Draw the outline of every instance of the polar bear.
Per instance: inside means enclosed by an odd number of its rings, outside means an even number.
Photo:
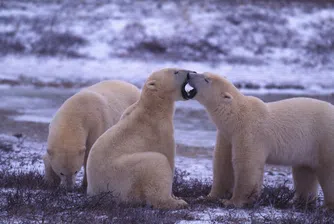
[[[65,101],[56,113],[49,126],[49,133],[47,143],[47,152],[43,157],[45,168],[45,178],[47,182],[57,185],[61,184],[70,189],[75,182],[75,178],[77,173],[84,164],[84,176],[82,184],[85,188],[87,184],[86,171],[86,165],[87,157],[92,146],[96,139],[110,127],[116,123],[120,118],[125,109],[137,101],[140,95],[140,90],[132,84],[121,81],[113,80],[115,81],[104,81],[83,89]]]
[[[112,192],[120,201],[132,203],[143,203],[151,205],[155,208],[172,209],[184,208],[188,204],[186,202],[172,196],[172,185],[174,170],[175,144],[173,126],[174,102],[178,100],[188,99],[192,94],[187,95],[183,89],[187,81],[187,77],[191,71],[169,68],[154,72],[147,80],[143,87],[141,95],[139,100],[125,111],[120,121],[99,137],[93,146],[87,162],[87,177],[88,183],[87,190],[87,194],[91,196],[104,192]]]
[[[259,195],[262,183],[265,163],[271,164],[292,166],[295,191],[295,200],[300,200],[305,203],[314,201],[317,195],[319,182],[324,194],[324,205],[330,208],[334,208],[334,106],[329,103],[309,98],[295,98],[269,103],[265,103],[257,98],[243,95],[233,84],[223,77],[209,73],[190,75],[189,84],[198,91],[194,98],[207,109],[209,115],[218,129],[214,157],[213,185],[209,197],[225,197],[232,192],[232,199],[222,201],[225,205],[240,207],[252,203]]]

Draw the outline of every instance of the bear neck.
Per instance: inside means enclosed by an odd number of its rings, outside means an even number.
[[[239,90],[235,88],[228,91],[233,97],[233,101],[228,105],[217,103],[214,106],[207,108],[211,118],[216,125],[216,128],[227,138],[233,136],[233,133],[240,130],[240,125],[242,125],[243,118],[246,110],[245,106],[247,105],[246,101],[246,96],[243,95]]]
[[[57,148],[63,148],[70,151],[74,151],[79,150],[85,147],[86,145],[87,132],[83,126],[82,127],[82,122],[78,121],[78,119],[74,118],[71,119],[61,118],[56,125],[51,124],[50,128],[49,129],[48,144],[48,148],[52,148],[53,146],[57,146]]]
[[[170,97],[161,97],[155,94],[153,94],[147,91],[143,91],[139,100],[139,105],[141,105],[147,115],[151,117],[157,117],[161,119],[165,118],[169,119],[173,119],[174,111],[174,100]]]

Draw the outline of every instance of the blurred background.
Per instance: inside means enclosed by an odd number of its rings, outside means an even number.
[[[226,77],[246,94],[256,95],[265,101],[272,101],[294,96],[307,96],[321,99],[334,103],[334,4],[332,0],[313,1],[281,0],[256,1],[246,0],[209,0],[205,1],[183,0],[178,1],[152,0],[126,0],[122,1],[110,0],[89,1],[85,0],[1,0],[0,5],[0,117],[3,121],[0,125],[2,134],[20,133],[45,144],[48,123],[63,101],[81,88],[105,79],[122,79],[141,87],[148,75],[155,70],[167,67],[177,67],[194,70],[199,72],[210,71]],[[178,144],[189,147],[212,148],[215,142],[215,127],[209,120],[203,107],[194,101],[177,102],[175,118],[175,136]]]
[[[334,93],[334,1],[287,1],[213,0],[203,1],[181,0],[168,1],[162,0],[121,1],[103,0],[95,1],[71,0],[2,0],[0,4],[0,83],[12,85],[25,85],[61,87],[79,87],[94,83],[103,79],[123,79],[141,86],[146,77],[154,70],[169,66],[187,68],[200,71],[211,71],[228,77],[241,89],[264,93],[329,94]]]

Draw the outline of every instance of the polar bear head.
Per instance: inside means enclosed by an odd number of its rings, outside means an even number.
[[[196,90],[194,89],[190,91],[185,91],[185,87],[189,78],[190,74],[196,74],[196,72],[187,70],[172,68],[166,68],[152,73],[147,80],[143,88],[144,95],[153,95],[158,98],[167,100],[169,99],[173,101],[186,100],[193,98],[196,94]],[[149,98],[152,99],[152,97]]]
[[[68,189],[72,188],[75,183],[75,179],[77,174],[80,170],[84,162],[86,149],[83,145],[83,147],[76,147],[71,150],[63,150],[62,148],[48,147],[47,153],[51,167],[60,179],[60,184]]]
[[[190,74],[188,82],[197,92],[196,96],[194,98],[207,108],[214,110],[218,108],[216,107],[218,106],[227,108],[226,107],[232,103],[234,98],[238,92],[238,91],[234,85],[226,79],[218,75],[210,73],[204,73],[202,74]]]

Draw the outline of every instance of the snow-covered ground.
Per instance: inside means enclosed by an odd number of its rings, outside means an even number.
[[[165,67],[179,67],[200,71],[211,71],[227,77],[247,93],[259,93],[324,94],[334,94],[334,6],[308,3],[301,4],[293,3],[256,3],[232,4],[221,1],[209,1],[202,3],[195,1],[148,1],[102,1],[98,3],[90,1],[37,1],[5,1],[0,8],[0,44],[0,83],[20,84],[80,86],[90,84],[103,79],[122,79],[135,83],[140,86],[152,71]]]
[[[208,206],[206,207],[197,207],[188,210],[187,220],[183,220],[178,223],[212,223],[212,220],[235,223],[236,221],[240,223],[252,223],[252,221],[257,220],[257,223],[266,223],[270,220],[274,223],[290,217],[300,217],[303,221],[303,212],[299,210],[291,210],[277,209],[273,207],[264,206],[258,207],[254,210],[250,209],[230,209]],[[12,136],[4,135],[0,135],[0,148],[1,152],[0,163],[0,170],[6,170],[6,172],[14,172],[18,173],[23,172],[36,171],[43,174],[44,166],[41,157],[45,152],[45,144],[38,142],[33,142]],[[176,161],[176,169],[189,173],[184,179],[191,181],[191,179],[196,178],[200,181],[207,181],[211,182],[212,178],[212,158],[194,158],[182,156],[177,156]],[[291,170],[267,166],[264,178],[264,186],[273,186],[284,185],[292,189],[292,177]],[[5,200],[1,194],[5,195],[11,192],[15,195],[16,189],[6,188],[0,190],[0,200]],[[83,169],[78,173],[77,184],[79,185],[83,176]],[[21,223],[19,216],[12,216],[10,220],[16,219],[18,223]],[[109,219],[107,216],[102,219]],[[42,195],[40,191],[39,195]],[[35,216],[35,221],[37,220]]]

